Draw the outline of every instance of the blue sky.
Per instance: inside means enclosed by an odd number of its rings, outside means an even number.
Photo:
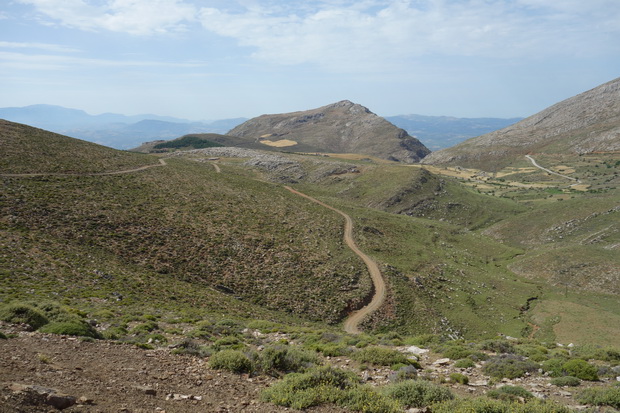
[[[403,114],[448,115],[463,117],[505,117],[528,116],[558,102],[620,76],[620,0],[327,0],[291,1],[277,0],[4,0],[0,6],[0,107],[47,103],[86,110],[92,114],[111,112],[127,114],[153,113],[199,120],[209,120],[311,109],[347,98],[383,116]]]

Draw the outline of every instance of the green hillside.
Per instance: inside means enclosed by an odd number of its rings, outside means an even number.
[[[73,139],[48,140],[58,136],[26,128],[29,145],[23,145],[10,134],[3,134],[3,148],[13,148],[10,172],[32,172],[32,153],[20,155],[17,150],[43,146],[48,148],[39,155],[37,164],[54,165],[50,170],[75,173],[61,176],[3,176],[2,215],[2,298],[55,298],[59,292],[64,299],[90,305],[94,302],[116,303],[117,292],[125,297],[120,303],[142,303],[148,306],[160,306],[147,297],[156,297],[170,305],[169,299],[209,308],[218,308],[221,313],[230,312],[224,303],[270,309],[332,323],[341,319],[346,308],[355,307],[369,292],[370,286],[362,265],[342,244],[339,218],[336,214],[303,201],[281,188],[247,178],[244,174],[218,173],[210,166],[171,158],[166,166],[119,175],[89,176],[80,173],[94,171],[92,163],[76,173],[74,152],[83,150],[82,158],[99,157],[99,165],[124,167],[138,163],[157,164],[157,159],[142,155],[130,154],[79,142],[70,150]],[[199,300],[192,287],[207,298]]]

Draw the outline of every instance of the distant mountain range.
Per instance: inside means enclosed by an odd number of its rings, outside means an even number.
[[[148,114],[129,116],[111,113],[91,115],[81,110],[67,108],[59,106],[41,104],[22,107],[14,107],[0,108],[0,118],[40,128],[119,149],[128,149],[140,146],[144,142],[159,140],[168,140],[195,133],[211,133],[224,134],[249,119],[236,118],[212,121],[198,121]],[[466,139],[500,129],[518,121],[520,118],[503,119],[499,118],[461,118],[445,116],[426,116],[412,114],[386,117],[385,119],[421,141],[426,147],[433,151],[452,146]]]
[[[425,159],[423,163],[434,164],[449,164],[488,170],[500,168],[510,164],[517,160],[523,160],[524,155],[533,153],[568,154],[580,155],[598,152],[620,152],[620,77],[595,88],[558,103],[509,127],[470,139],[455,146],[435,152]]]
[[[22,107],[0,108],[0,118],[37,127],[72,137],[119,149],[127,149],[135,147],[146,141],[161,139],[173,139],[191,133],[224,133],[246,120],[246,118],[227,119],[210,122],[200,122],[171,117],[148,114],[129,116],[120,114],[108,113],[97,115],[91,115],[81,110],[67,108],[59,106],[41,104]]]
[[[434,151],[453,146],[467,139],[501,129],[519,121],[523,118],[462,118],[447,116],[426,116],[414,114],[402,115],[385,117],[385,119],[397,126],[405,130],[412,136],[414,136],[421,140],[430,150]]]

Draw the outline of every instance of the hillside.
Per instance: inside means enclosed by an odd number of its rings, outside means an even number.
[[[536,155],[536,160],[558,174],[532,166],[503,169],[493,176],[477,171],[390,162],[366,155],[277,153],[245,148],[215,147],[174,151],[159,156],[123,152],[3,120],[0,127],[0,331],[0,412],[36,413],[56,407],[71,412],[130,411],[175,411],[268,412],[307,408],[314,412],[341,413],[348,411],[396,413],[419,408],[442,412],[486,410],[569,413],[565,405],[615,403],[615,399],[587,398],[589,391],[614,393],[619,360],[620,310],[618,303],[618,192],[620,161],[615,154],[590,154],[579,158]],[[385,287],[381,307],[362,321],[360,335],[343,331],[343,321]],[[203,143],[200,135],[164,143],[181,149]],[[367,259],[374,262],[384,285],[371,284]]]
[[[104,175],[110,168],[129,169],[138,165],[161,165],[155,157],[117,151],[24,126],[4,122],[1,134],[3,195],[2,200],[2,298],[47,295],[54,280],[62,279],[63,296],[70,301],[97,299],[109,305],[115,302],[114,294],[122,292],[124,303],[140,301],[137,294],[153,297],[152,306],[168,306],[173,303],[156,303],[166,297],[165,291],[175,291],[179,302],[195,302],[197,294],[206,296],[200,306],[234,314],[235,310],[221,305],[229,299],[217,295],[243,298],[246,307],[252,304],[313,319],[320,308],[320,320],[333,323],[339,321],[347,308],[356,307],[368,293],[370,281],[363,277],[363,267],[349,250],[341,248],[339,216],[295,198],[285,190],[235,174],[217,174],[211,166],[171,158],[166,166],[113,175]],[[28,288],[19,280],[26,272]],[[10,174],[50,173],[43,176]],[[196,290],[190,295],[186,289],[190,284]],[[33,287],[36,295],[26,292]]]
[[[398,128],[360,105],[346,100],[312,110],[274,115],[263,115],[249,120],[229,131],[229,135],[240,137],[250,141],[277,146],[288,151],[307,152],[352,153],[368,155],[400,162],[411,163],[417,162],[430,152],[425,146],[402,129]]]
[[[428,164],[456,165],[487,170],[496,170],[522,160],[524,155],[529,153],[582,155],[591,153],[620,151],[620,77],[588,91],[558,103],[507,128],[471,139],[450,148],[438,151],[424,159],[423,163]]]

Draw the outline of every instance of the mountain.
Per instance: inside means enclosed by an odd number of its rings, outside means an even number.
[[[146,141],[161,139],[172,139],[184,135],[194,133],[224,133],[247,119],[241,118],[218,120],[211,122],[198,122],[166,116],[147,114],[129,116],[111,113],[91,115],[81,110],[66,108],[60,106],[40,104],[23,107],[16,107],[0,108],[0,118],[41,128],[68,136],[119,149],[127,149],[135,147]]]
[[[413,114],[408,115],[388,116],[384,118],[397,126],[406,130],[411,136],[415,136],[426,146],[433,151],[435,151],[456,145],[467,139],[501,129],[519,121],[523,118],[462,118],[447,116],[428,116]]]
[[[461,166],[484,169],[501,167],[509,164],[529,153],[562,154],[587,154],[597,152],[609,152],[620,151],[620,77],[588,91],[558,103],[509,127],[468,140],[453,147],[435,152],[423,160],[424,164],[457,164]]]
[[[236,136],[248,140],[286,148],[287,150],[309,152],[352,153],[375,156],[385,159],[408,163],[417,162],[430,152],[421,142],[411,136],[404,130],[399,128],[360,105],[345,100],[339,102],[311,110],[290,113],[260,116],[249,120],[229,131],[228,135]]]

